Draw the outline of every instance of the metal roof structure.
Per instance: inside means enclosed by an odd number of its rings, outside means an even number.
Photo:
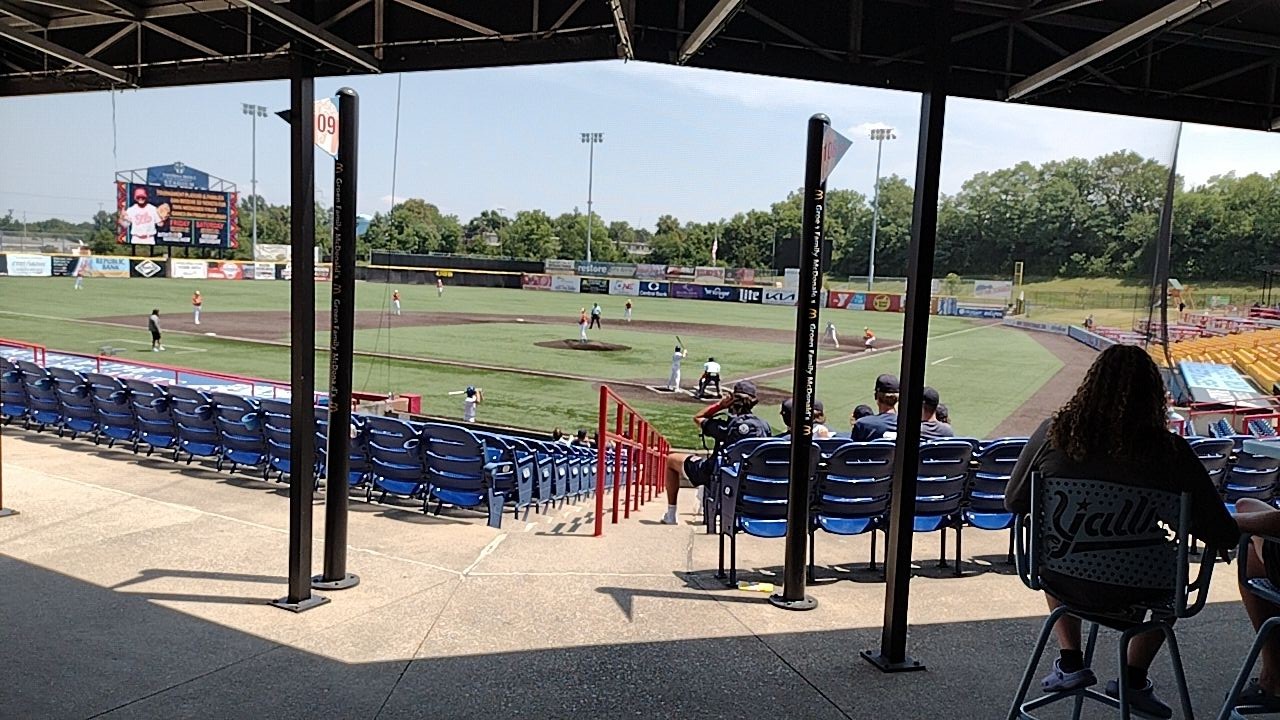
[[[928,0],[857,0],[805,2],[790,0],[512,0],[482,3],[461,0],[205,0],[0,0],[0,96],[288,78],[291,48],[313,61],[315,75],[327,76],[623,58],[913,91],[926,89],[922,28],[932,12]],[[1273,0],[957,0],[951,22],[952,95],[1267,130],[1280,129],[1276,98],[1280,43],[1280,3]]]

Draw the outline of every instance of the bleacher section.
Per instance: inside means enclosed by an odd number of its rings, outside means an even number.
[[[1233,367],[1253,380],[1264,392],[1259,394],[1275,394],[1280,383],[1280,329],[1267,329],[1218,337],[1205,337],[1180,341],[1169,345],[1170,355],[1175,363],[1186,361],[1227,365]],[[1153,348],[1152,352],[1158,363],[1164,361],[1158,349]]]
[[[314,433],[317,451],[316,466],[296,474],[290,466],[290,403],[176,385],[165,387],[148,381],[39,365],[29,361],[0,359],[0,422],[111,446],[121,445],[149,456],[158,451],[189,464],[198,458],[212,463],[217,471],[252,471],[266,481],[290,482],[298,475],[318,485],[327,480],[328,408],[317,406]],[[389,417],[355,414],[352,420],[351,474],[346,480],[370,502],[398,497],[421,503],[422,511],[439,513],[444,505],[479,510],[495,525],[500,525],[504,508],[515,515],[589,497],[598,490],[596,449],[503,435],[445,423],[420,423]],[[615,477],[624,483],[639,473],[628,473],[628,453],[617,454],[606,449],[604,488],[612,489]]]

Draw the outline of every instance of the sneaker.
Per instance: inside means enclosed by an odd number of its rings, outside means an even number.
[[[165,351],[165,350],[164,346],[160,345],[158,349],[160,351]]]
[[[1171,707],[1155,696],[1153,684],[1149,678],[1142,688],[1130,688],[1128,693],[1130,707],[1133,712],[1142,716],[1164,720],[1172,718],[1173,712]],[[1106,696],[1119,699],[1119,685],[1117,680],[1110,680],[1105,689]]]
[[[159,350],[158,348],[154,347],[151,348],[152,352],[158,352]]]
[[[661,519],[661,524],[672,525],[677,525],[679,522],[677,517],[675,513],[669,511],[665,513]]]
[[[1065,672],[1060,667],[1061,658],[1054,660],[1053,671],[1042,680],[1042,688],[1045,693],[1069,692],[1093,686],[1097,683],[1097,679],[1092,669],[1087,667],[1075,672]]]

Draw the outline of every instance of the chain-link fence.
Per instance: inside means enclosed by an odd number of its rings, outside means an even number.
[[[20,230],[0,230],[0,252],[29,253],[69,253],[89,239],[88,233],[80,234],[72,232],[56,233],[34,232],[24,232]]]

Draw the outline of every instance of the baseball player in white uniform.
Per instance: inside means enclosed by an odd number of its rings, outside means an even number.
[[[681,370],[681,362],[687,355],[687,351],[683,350],[680,346],[676,346],[671,362],[670,373],[667,388],[674,392],[680,390]]]
[[[157,228],[168,220],[169,207],[167,203],[157,207],[150,204],[148,193],[145,188],[139,187],[133,191],[134,204],[124,210],[120,222],[128,227],[130,235],[130,243],[137,245],[156,245]]]
[[[830,341],[836,348],[839,348],[839,342],[835,325],[832,321],[828,321],[825,331],[825,339]]]

